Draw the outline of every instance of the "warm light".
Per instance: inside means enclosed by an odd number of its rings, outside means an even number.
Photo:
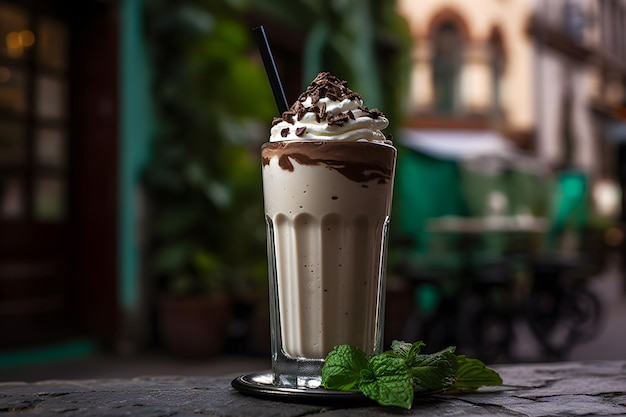
[[[11,77],[11,73],[8,67],[0,66],[0,83],[8,82]]]
[[[19,58],[23,53],[23,47],[21,43],[20,36],[18,32],[9,32],[6,36],[5,40],[7,47],[7,54],[12,57]]]
[[[607,179],[603,179],[595,182],[593,189],[593,201],[597,214],[604,217],[615,217],[619,214],[621,207],[621,191],[619,186],[615,181]]]
[[[32,46],[35,42],[35,36],[33,32],[29,30],[22,30],[19,34],[19,36],[20,42],[23,47],[28,47]]]
[[[6,36],[6,44],[9,49],[17,49],[22,47],[21,41],[20,38],[20,34],[17,32],[9,32]]]
[[[509,205],[509,201],[507,196],[502,192],[497,190],[493,190],[488,193],[487,197],[486,206],[488,215],[499,216],[505,215],[508,209]]]

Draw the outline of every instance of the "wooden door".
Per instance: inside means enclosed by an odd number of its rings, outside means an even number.
[[[86,0],[0,0],[0,350],[51,342],[85,334],[111,340],[115,337],[117,313],[116,297],[117,123],[117,3]]]
[[[59,18],[39,14],[13,3],[0,2],[0,39],[5,40],[0,45],[0,347],[4,347],[65,337],[72,332],[70,244],[72,209],[69,203],[71,169],[69,151],[70,147],[69,124],[69,54],[70,34],[68,24]]]

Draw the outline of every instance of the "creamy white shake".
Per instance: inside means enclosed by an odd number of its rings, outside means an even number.
[[[264,195],[273,296],[273,349],[275,357],[322,361],[335,345],[348,344],[359,347],[369,355],[379,352],[382,348],[386,238],[391,206],[396,150],[380,131],[389,124],[381,112],[364,107],[360,96],[347,88],[345,83],[326,73],[321,73],[290,110],[274,121],[271,140],[262,147]]]

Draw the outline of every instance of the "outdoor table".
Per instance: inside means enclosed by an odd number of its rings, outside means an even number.
[[[436,394],[417,398],[411,410],[404,410],[368,404],[347,408],[340,405],[308,404],[261,399],[244,395],[231,387],[231,381],[236,375],[213,377],[139,377],[130,379],[45,381],[32,383],[10,382],[0,384],[0,413],[12,413],[24,415],[105,416],[175,416],[209,415],[214,416],[300,416],[322,413],[326,416],[384,416],[397,414],[423,416],[527,416],[626,415],[626,361],[565,362],[553,363],[504,365],[492,366],[502,375],[504,386],[490,387],[463,394]]]
[[[446,235],[458,237],[456,249],[462,258],[462,270],[460,275],[464,278],[461,283],[461,292],[466,293],[471,289],[476,279],[480,278],[476,258],[481,249],[480,239],[488,234],[492,234],[529,237],[543,235],[548,231],[549,223],[547,218],[528,216],[488,216],[474,217],[452,216],[443,216],[429,219],[426,225],[426,230],[432,234]],[[531,256],[533,248],[529,246],[523,248],[523,252],[516,255]],[[492,259],[491,262],[498,262],[509,265],[508,255],[498,259]]]
[[[547,218],[528,216],[491,216],[473,217],[451,216],[443,216],[428,220],[426,228],[431,232],[467,234],[501,233],[544,233],[548,230],[549,222]]]

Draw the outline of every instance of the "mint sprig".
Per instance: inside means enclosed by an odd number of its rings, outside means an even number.
[[[334,348],[327,356],[322,372],[322,388],[345,391],[360,391],[367,397],[385,406],[397,406],[410,410],[414,396],[414,389],[438,390],[466,390],[488,385],[500,385],[503,381],[496,372],[488,368],[480,360],[468,358],[463,355],[456,355],[454,346],[432,354],[422,354],[420,349],[426,345],[422,342],[409,343],[401,341],[393,341],[391,350],[368,359],[364,352],[353,346],[341,345]]]
[[[457,360],[458,368],[455,382],[451,388],[458,390],[462,390],[475,389],[481,386],[492,386],[501,385],[503,381],[497,372],[489,368],[481,361],[477,359],[469,358],[463,355],[457,355]]]

